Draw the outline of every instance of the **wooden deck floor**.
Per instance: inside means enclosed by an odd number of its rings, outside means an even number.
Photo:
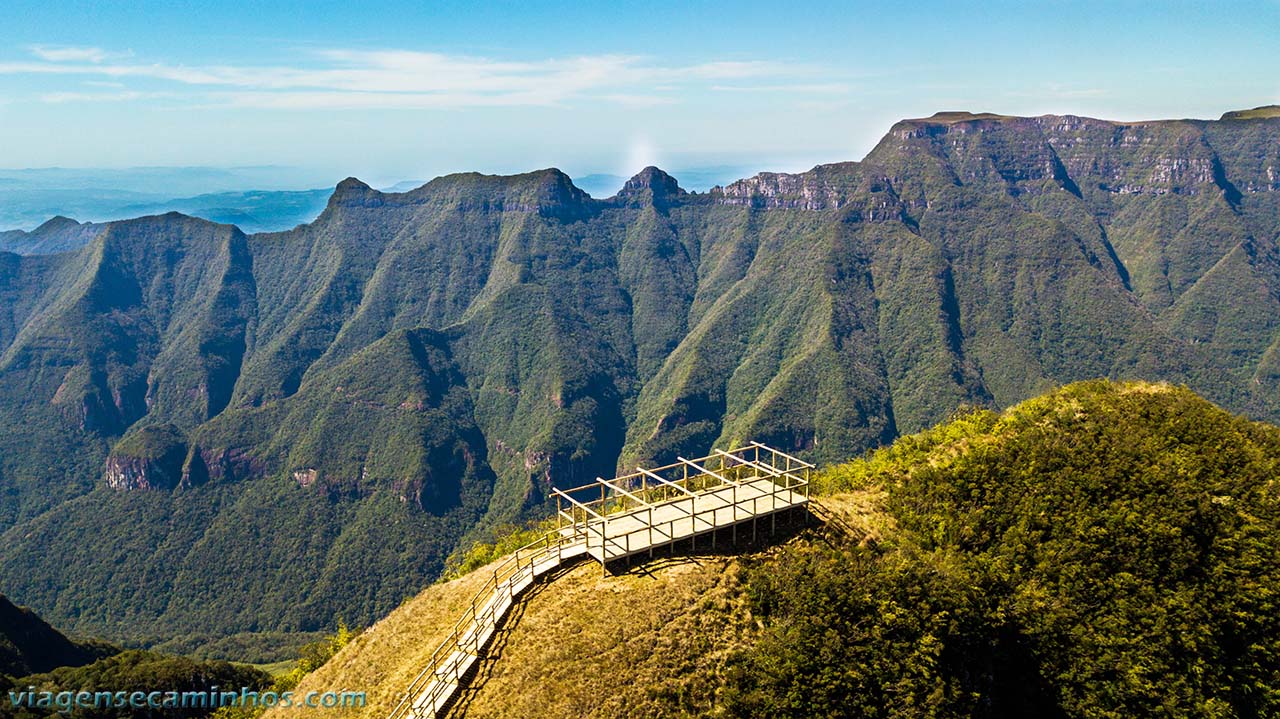
[[[690,497],[682,497],[616,514],[591,522],[585,531],[587,554],[603,563],[641,554],[714,531],[729,529],[736,533],[737,526],[766,519],[780,512],[806,505],[808,500],[804,495],[780,487],[769,478],[759,478],[706,491]],[[572,533],[575,528],[565,527],[564,533]],[[580,525],[576,531],[581,535],[584,531]]]

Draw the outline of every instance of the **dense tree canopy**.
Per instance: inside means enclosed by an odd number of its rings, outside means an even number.
[[[738,660],[730,705],[738,715],[814,717],[1021,716],[1114,717],[1151,716],[1275,716],[1280,705],[1280,429],[1232,416],[1183,389],[1152,385],[1093,382],[1072,385],[1001,414],[972,413],[826,473],[826,489],[884,488],[884,508],[897,528],[872,543],[798,543],[753,568],[749,585],[755,607],[768,626],[763,640]]]

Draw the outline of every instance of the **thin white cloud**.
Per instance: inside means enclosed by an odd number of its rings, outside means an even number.
[[[755,93],[775,93],[780,92],[818,94],[848,94],[852,89],[848,84],[832,83],[796,83],[788,84],[751,85],[746,86],[736,85],[714,85],[710,88],[715,91],[724,92]]]
[[[811,68],[769,61],[722,61],[699,64],[686,68],[685,72],[700,78],[716,80],[726,80],[755,78],[793,74]]]
[[[173,98],[178,97],[174,93],[160,92],[148,92],[124,90],[116,92],[54,92],[42,94],[39,99],[43,102],[53,104],[119,102]]]
[[[633,94],[606,94],[598,96],[600,99],[622,105],[633,107],[651,107],[675,104],[677,99],[668,96]]]
[[[49,62],[82,62],[99,63],[114,57],[121,57],[122,55],[109,53],[97,47],[79,47],[34,45],[29,48],[32,54],[42,60]]]
[[[191,101],[204,105],[290,109],[432,108],[482,106],[556,105],[584,97],[638,107],[671,104],[682,90],[705,89],[714,82],[766,80],[774,87],[789,87],[792,92],[830,92],[834,85],[801,84],[816,68],[770,61],[711,62],[680,66],[657,64],[644,57],[612,54],[518,61],[400,50],[329,50],[313,54],[314,66],[195,66],[117,61],[112,54],[96,48],[39,48],[31,49],[42,61],[0,63],[0,75],[60,75],[93,78],[87,82],[158,81],[184,87]],[[49,103],[128,95],[52,92],[43,97]]]
[[[549,99],[535,94],[524,93],[482,94],[457,92],[443,93],[405,93],[306,91],[268,92],[247,91],[215,93],[205,96],[203,101],[208,107],[225,106],[243,108],[301,110],[414,109],[440,109],[470,107],[532,106],[553,104]]]

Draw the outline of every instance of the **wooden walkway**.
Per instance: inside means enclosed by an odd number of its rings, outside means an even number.
[[[552,489],[557,499],[558,529],[507,557],[492,570],[492,574],[392,712],[391,719],[431,719],[443,715],[503,619],[525,591],[540,578],[571,561],[588,556],[600,562],[603,570],[607,564],[688,541],[696,548],[698,537],[708,535],[714,547],[717,535],[727,529],[735,542],[739,531],[750,531],[755,540],[761,520],[768,520],[771,533],[779,513],[807,506],[809,478],[813,465],[759,443],[672,464],[568,489]]]

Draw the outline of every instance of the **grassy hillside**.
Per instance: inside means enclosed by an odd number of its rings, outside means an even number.
[[[1280,467],[1280,428],[1236,418],[1183,389],[1160,385],[1090,382],[1070,386],[997,415],[980,411],[825,474],[827,492],[857,487],[884,488],[885,510],[898,529],[875,548],[790,546],[778,563],[749,570],[749,590],[768,627],[762,640],[742,657],[727,706],[738,713],[780,716],[1140,716],[1270,716],[1280,709],[1280,638],[1275,602],[1280,583],[1280,502],[1276,481]]]
[[[662,561],[622,577],[601,578],[598,566],[582,564],[540,589],[510,619],[497,641],[502,653],[479,669],[484,680],[468,700],[468,716],[672,716],[675,705],[709,706],[719,692],[730,651],[744,647],[754,630],[741,595],[741,578],[733,560],[722,557],[696,557]],[[458,617],[484,570],[432,588],[373,626],[319,670],[303,679],[299,691],[343,686],[368,689],[370,704],[359,716],[386,717],[402,691]],[[302,710],[269,712],[265,717],[302,716]],[[625,671],[632,678],[619,682],[617,676]]]
[[[578,566],[536,590],[509,621],[456,713],[466,717],[595,716],[995,717],[1272,716],[1280,709],[1280,627],[1275,602],[1280,593],[1280,428],[1236,418],[1184,389],[1155,384],[1087,382],[1069,386],[1004,411],[974,411],[820,475],[821,504],[840,518],[822,530],[808,530],[777,548],[736,556],[663,558],[618,577],[601,578],[593,565]],[[303,684],[312,688],[367,687],[378,699],[365,714],[380,717],[453,620],[485,569],[430,589],[368,630]]]
[[[1276,105],[1268,105],[1246,110],[1231,111],[1223,114],[1221,120],[1243,120],[1268,119],[1280,117],[1280,106]]]

